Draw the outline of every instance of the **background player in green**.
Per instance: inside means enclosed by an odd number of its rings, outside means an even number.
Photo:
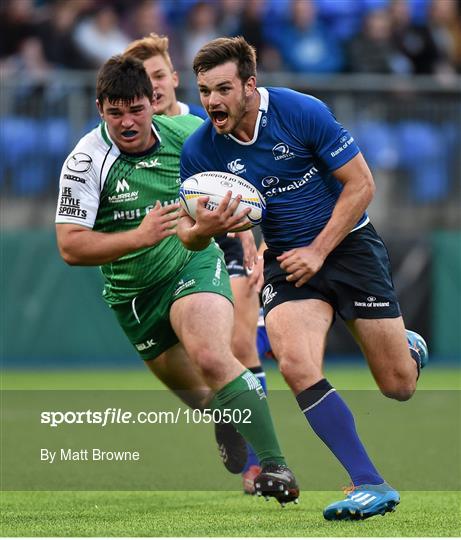
[[[212,392],[203,388],[204,404],[213,399],[211,407],[221,409],[251,409],[252,423],[235,426],[254,448],[263,467],[260,479],[273,485],[264,494],[275,497],[282,503],[296,499],[299,491],[291,471],[287,468],[274,431],[265,395],[259,382],[231,353],[230,344],[233,314],[229,281],[221,251],[213,241],[205,251],[193,252],[186,250],[175,234],[178,216],[178,180],[180,150],[185,139],[195,128],[198,121],[189,116],[152,118],[154,100],[152,84],[141,62],[131,57],[115,56],[102,66],[97,79],[97,104],[103,123],[81,139],[63,166],[60,183],[60,192],[56,216],[58,246],[65,261],[72,265],[100,265],[105,279],[104,298],[114,311],[123,330],[148,365],[163,360],[164,364],[179,362],[193,371],[198,370]],[[238,226],[245,214],[233,215],[239,203],[238,198],[230,207],[222,226],[229,229]],[[231,193],[222,202],[228,207]]]

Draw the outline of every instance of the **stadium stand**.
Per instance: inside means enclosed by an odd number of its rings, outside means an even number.
[[[180,68],[181,92],[178,97],[187,102],[199,102],[189,59],[203,40],[218,35],[242,34],[256,46],[260,60],[260,84],[270,86],[289,86],[323,99],[331,106],[339,120],[348,125],[373,169],[379,190],[388,196],[380,196],[372,220],[390,238],[397,227],[409,235],[431,237],[432,231],[460,229],[459,203],[461,195],[460,117],[461,27],[459,2],[448,0],[226,0],[219,1],[161,0],[112,1],[110,10],[103,13],[104,4],[96,0],[71,1],[23,0],[2,2],[0,15],[0,65],[2,90],[0,94],[0,188],[7,227],[50,225],[52,218],[49,210],[55,203],[58,173],[65,155],[79,137],[98,122],[94,102],[94,79],[100,60],[81,45],[83,30],[99,20],[99,38],[111,53],[127,41],[144,36],[152,31],[168,34],[173,62]],[[371,19],[374,25],[372,38],[362,30]],[[415,37],[420,37],[421,47],[414,47]],[[20,214],[29,216],[21,224]],[[325,58],[334,59],[329,65]]]

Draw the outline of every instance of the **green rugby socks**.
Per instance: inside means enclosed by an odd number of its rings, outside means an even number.
[[[286,465],[286,463],[278,442],[264,390],[259,381],[249,370],[245,371],[217,392],[211,405],[224,413],[224,409],[231,410],[232,424],[253,448],[262,466],[270,462]]]

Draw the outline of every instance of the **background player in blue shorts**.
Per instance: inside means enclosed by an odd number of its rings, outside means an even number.
[[[266,383],[265,374],[260,362],[256,345],[259,308],[259,294],[262,283],[262,264],[258,264],[247,274],[248,261],[244,261],[244,250],[240,239],[223,234],[215,239],[223,251],[228,272],[231,279],[231,286],[234,299],[234,326],[232,336],[232,351],[239,361],[257,377],[266,392]],[[191,114],[204,118],[208,118],[202,107],[185,104],[177,99],[176,93],[179,83],[179,78],[170,58],[168,37],[151,33],[150,35],[132,42],[124,53],[142,61],[151,80],[156,97],[154,109],[156,114],[172,116]],[[248,458],[242,470],[240,457],[245,455],[238,451],[240,445],[237,433],[229,433],[232,425],[216,425],[216,434],[221,450],[224,462],[231,472],[241,470],[244,491],[250,494],[254,493],[254,479],[261,471],[258,459],[252,448],[248,446]],[[166,367],[159,362],[151,367],[156,374],[167,386],[184,389],[189,387],[194,388],[198,386],[197,381],[191,379],[191,372],[183,366]],[[253,235],[244,235],[244,241],[251,242],[246,251],[250,252],[254,245]]]
[[[237,159],[242,166],[238,174],[253,183],[265,196],[268,209],[261,227],[268,247],[264,255],[265,286],[262,293],[267,328],[272,347],[282,372],[309,424],[347,470],[353,485],[345,499],[329,505],[324,511],[325,519],[362,519],[392,510],[399,502],[399,494],[387,484],[372,462],[358,436],[351,411],[323,375],[323,359],[327,335],[336,313],[342,317],[362,350],[380,390],[388,397],[404,401],[414,393],[420,370],[427,361],[427,348],[423,339],[414,332],[406,331],[394,290],[386,248],[371,224],[366,209],[374,195],[374,182],[370,171],[352,136],[338,123],[326,105],[313,97],[283,88],[256,88],[256,58],[254,50],[242,37],[217,39],[203,46],[194,59],[194,68],[202,103],[210,118],[185,141],[181,159],[181,179],[203,170],[227,170]],[[220,214],[224,219],[229,211],[222,203],[215,212],[207,211],[203,197],[195,222],[186,216],[181,217],[178,233],[189,249],[204,249],[213,234],[224,232],[219,224]]]

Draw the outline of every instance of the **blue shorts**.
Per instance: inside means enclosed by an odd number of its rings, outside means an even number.
[[[388,253],[383,241],[376,232],[371,223],[349,234],[327,257],[321,269],[304,285],[298,288],[291,282],[286,281],[287,273],[281,269],[276,257],[280,254],[267,250],[264,254],[264,269],[265,285],[262,292],[262,297],[265,317],[273,307],[288,301],[307,299],[319,299],[329,303],[340,317],[345,320],[364,319],[395,318],[401,315],[393,284]]]

